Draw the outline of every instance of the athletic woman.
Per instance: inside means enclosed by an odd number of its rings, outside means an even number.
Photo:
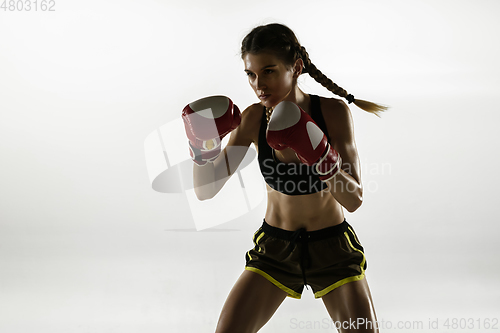
[[[321,97],[303,92],[296,83],[300,75],[306,73],[335,94],[365,110],[376,114],[386,108],[369,102],[358,100],[330,80],[312,64],[306,51],[289,28],[279,23],[255,27],[242,41],[241,52],[245,72],[251,87],[261,101],[246,108],[241,114],[228,98],[219,96],[190,104],[182,111],[194,161],[194,181],[196,193],[200,200],[210,199],[217,194],[242,160],[249,146],[253,143],[257,149],[260,168],[266,183],[268,203],[263,224],[256,232],[253,239],[255,247],[245,254],[246,264],[245,269],[231,291],[222,309],[216,331],[237,333],[256,332],[268,321],[286,297],[300,298],[304,286],[310,286],[316,298],[321,298],[336,327],[342,332],[377,332],[376,316],[369,288],[365,277],[366,261],[362,246],[353,229],[345,219],[343,209],[353,213],[362,204],[363,192],[360,176],[360,163],[354,138],[352,117],[349,108],[341,99]],[[224,150],[220,149],[220,139],[231,132],[230,139]],[[216,135],[207,130],[209,122],[216,125]],[[211,105],[212,113],[208,114],[199,111],[207,109],[207,103]]]

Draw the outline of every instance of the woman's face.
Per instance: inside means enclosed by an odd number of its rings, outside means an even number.
[[[248,53],[243,57],[244,63],[249,82],[252,88],[263,105],[267,107],[273,107],[288,97],[291,91],[295,88],[296,82],[296,78],[294,78],[294,73],[293,68],[286,66],[282,61],[274,55],[267,53],[252,54]]]

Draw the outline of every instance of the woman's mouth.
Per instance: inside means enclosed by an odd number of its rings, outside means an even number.
[[[261,94],[263,95],[259,95],[259,97],[261,100],[265,100],[271,95],[269,94]]]

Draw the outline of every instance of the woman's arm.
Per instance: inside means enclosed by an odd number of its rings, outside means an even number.
[[[363,191],[360,174],[360,164],[354,136],[354,132],[352,116],[348,107],[342,100],[334,99],[324,99],[322,105],[326,112],[323,113],[331,139],[332,146],[340,155],[342,159],[342,168],[333,178],[328,181],[329,185],[329,191],[338,202],[350,212],[353,212],[361,206],[363,198]]]
[[[254,104],[242,112],[240,125],[236,129],[231,132],[229,142],[221,153],[213,163],[208,163],[202,166],[193,163],[193,180],[195,193],[199,200],[205,200],[213,198],[222,188],[227,181],[236,170],[246,154],[250,145],[254,141],[256,126],[256,118],[258,110],[262,111],[262,105],[258,109]]]

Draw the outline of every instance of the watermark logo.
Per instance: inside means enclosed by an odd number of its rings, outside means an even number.
[[[200,201],[195,194],[193,182],[193,162],[190,157],[188,141],[185,133],[182,119],[180,117],[151,132],[144,141],[144,150],[147,169],[151,185],[154,190],[161,193],[175,193],[186,196],[197,231],[220,225],[243,215],[254,209],[265,200],[265,187],[257,162],[255,149],[244,147],[235,147],[244,150],[245,155],[239,167],[216,196],[208,200]],[[225,137],[222,144],[226,144],[229,137]]]
[[[358,330],[363,331],[376,329],[384,331],[392,330],[397,331],[417,331],[470,330],[499,330],[499,318],[480,318],[468,317],[440,318],[436,317],[434,318],[427,318],[427,320],[372,320],[365,318],[351,318],[341,321],[335,321],[330,318],[324,318],[321,320],[300,320],[297,318],[291,318],[289,327],[294,330],[317,330],[319,329],[336,331],[349,330]]]
[[[324,183],[319,178],[316,168],[300,163],[284,163],[270,159],[266,159],[259,165],[256,151],[251,147],[232,147],[225,157],[228,170],[233,170],[239,165],[230,178],[215,179],[209,177],[203,185],[198,185],[197,190],[213,193],[212,187],[223,187],[213,198],[206,200],[199,200],[195,192],[193,181],[193,170],[194,164],[190,156],[190,149],[182,121],[180,117],[151,132],[144,141],[144,147],[147,169],[151,185],[155,191],[163,193],[176,193],[186,196],[195,225],[197,230],[207,229],[227,222],[246,214],[254,209],[266,199],[266,189],[271,191],[275,190],[288,194],[296,195],[318,193],[322,196],[337,192],[345,192],[354,193],[360,189],[356,182],[344,182],[336,176]],[[344,162],[341,169],[348,174],[353,174],[354,168],[361,171],[361,175],[370,175],[369,180],[363,183],[363,192],[376,192],[380,188],[375,176],[390,175],[392,171],[390,163],[362,163],[355,166]],[[222,140],[221,148],[225,146],[229,139],[229,135]],[[265,187],[265,183],[269,183],[269,187]]]

